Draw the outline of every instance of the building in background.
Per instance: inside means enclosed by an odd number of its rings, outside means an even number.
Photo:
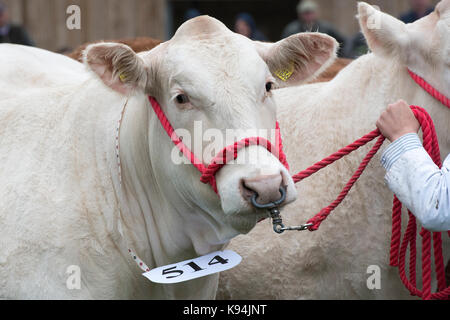
[[[80,45],[91,41],[131,38],[146,36],[158,39],[164,39],[169,35],[165,32],[168,28],[168,0],[19,0],[1,0],[8,6],[12,22],[23,25],[35,42],[36,46],[54,51],[61,51],[68,48],[76,48]],[[67,29],[67,20],[70,15],[66,11],[71,4],[79,7],[81,11],[81,28],[72,30]]]
[[[169,39],[180,25],[185,21],[185,15],[188,9],[194,9],[202,14],[206,14],[217,18],[223,22],[233,31],[236,17],[241,12],[248,12],[257,22],[258,29],[267,37],[268,41],[278,41],[281,37],[283,29],[287,24],[297,18],[296,7],[299,0],[199,0],[195,1],[183,0],[19,0],[2,0],[9,8],[12,23],[23,25],[39,47],[56,51],[62,48],[75,48],[84,43],[93,41],[130,38],[145,36],[163,40]],[[321,17],[335,26],[338,31],[346,37],[351,37],[360,30],[356,18],[356,0],[315,0],[321,9]],[[410,8],[410,0],[371,0],[370,3],[380,6],[382,10],[395,16],[399,16]],[[70,30],[66,27],[67,9],[70,5],[78,5],[81,10],[81,30]],[[431,0],[433,6],[437,0]]]

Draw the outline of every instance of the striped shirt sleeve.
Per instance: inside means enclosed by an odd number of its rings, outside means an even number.
[[[418,137],[416,134],[409,134],[397,140],[389,146],[383,154],[381,162],[387,170],[385,180],[389,188],[396,194],[398,198],[416,217],[419,220],[423,227],[431,231],[445,231],[450,230],[450,154],[445,161],[441,170],[436,166],[428,154],[422,146]]]
[[[381,163],[388,172],[392,165],[406,152],[418,148],[422,148],[422,144],[417,134],[415,133],[410,133],[403,136],[395,141],[387,148],[383,154],[381,159]]]

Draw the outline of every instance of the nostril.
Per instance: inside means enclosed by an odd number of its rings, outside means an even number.
[[[243,197],[245,199],[248,201],[250,201],[252,197],[256,194],[257,194],[257,192],[249,188],[245,185],[245,181],[243,178],[240,183],[240,190]]]
[[[250,201],[252,197],[256,194],[257,196],[257,200],[259,204],[268,204],[276,201],[280,199],[282,195],[280,192],[280,187],[282,187],[283,181],[281,174],[276,174],[274,175],[263,175],[255,177],[250,178],[246,178],[241,181],[241,190],[244,198]]]

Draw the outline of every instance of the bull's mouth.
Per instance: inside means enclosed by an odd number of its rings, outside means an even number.
[[[269,215],[267,211],[259,210],[253,208],[250,210],[246,210],[242,212],[237,212],[227,217],[227,221],[226,223],[230,225],[238,234],[246,234],[250,232],[258,223],[269,218]]]

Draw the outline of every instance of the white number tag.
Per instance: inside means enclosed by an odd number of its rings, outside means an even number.
[[[184,261],[174,264],[164,266],[153,269],[143,274],[147,278],[152,282],[161,283],[178,283],[198,278],[215,273],[221,272],[232,268],[238,265],[243,258],[233,251],[229,250],[224,251],[218,251],[193,259]]]

